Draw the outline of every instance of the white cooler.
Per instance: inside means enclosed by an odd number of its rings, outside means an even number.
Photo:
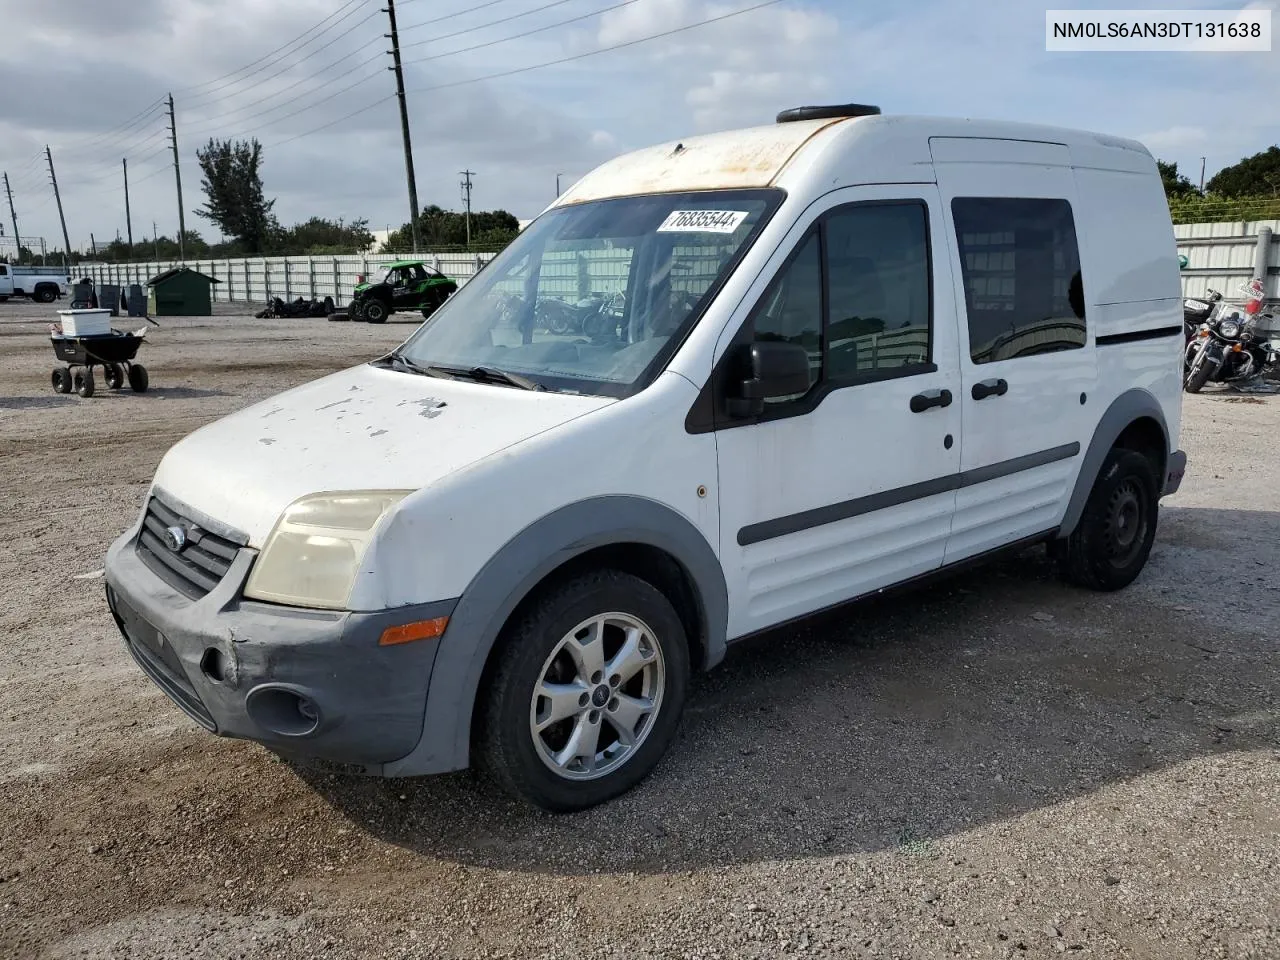
[[[63,335],[75,337],[106,335],[111,333],[110,321],[111,317],[110,309],[75,309],[58,311]]]

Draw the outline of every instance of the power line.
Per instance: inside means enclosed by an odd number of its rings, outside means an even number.
[[[224,119],[242,114],[247,109],[279,95],[308,80],[314,79],[319,73],[311,76],[302,78],[289,86],[234,110],[199,120],[190,125],[191,129],[209,129]],[[304,98],[325,88],[326,84],[313,89],[309,89],[264,109],[240,118],[241,123],[265,116],[279,109]],[[380,51],[348,69],[348,75],[380,59],[384,54]],[[381,70],[377,73],[368,75],[361,83],[381,75]],[[297,113],[312,108],[308,106],[300,109]],[[338,63],[328,65],[327,70]],[[377,38],[370,43],[383,39]],[[371,45],[367,43],[361,49]],[[343,89],[351,89],[350,85]],[[321,100],[316,103],[328,102]]]
[[[555,23],[533,29],[511,36],[478,44],[468,47],[406,61],[406,63],[420,63],[439,59],[490,47],[537,34],[602,15],[611,11],[634,4],[640,0],[623,0],[617,4]],[[567,0],[556,0],[556,2],[539,9],[545,9],[569,1]],[[419,43],[405,46],[411,46],[434,41],[419,41]]]
[[[324,67],[307,77],[301,78],[283,89],[274,91],[270,94],[234,110],[228,111],[213,117],[203,118],[195,122],[194,126],[198,129],[210,129],[209,125],[236,115],[246,109],[274,98],[287,91],[321,75],[333,67],[343,64],[341,59]],[[487,0],[487,2],[437,17],[414,26],[421,26],[435,24],[478,11],[510,0]],[[301,93],[241,119],[241,122],[265,116],[279,109],[296,102],[315,92],[314,90],[306,90]],[[380,59],[383,54],[380,52],[347,69],[349,75]],[[446,36],[454,37],[485,28],[493,25],[493,22],[464,30],[456,31]],[[260,83],[287,72],[302,61],[300,60],[269,77],[263,78],[255,78],[255,82]],[[343,88],[349,90],[380,75],[380,71]],[[326,102],[333,97],[328,97],[288,115],[293,116]],[[370,40],[354,50],[352,54],[360,52],[383,38],[379,37]],[[340,37],[309,53],[308,58],[344,38]],[[217,99],[223,100],[243,95],[243,93],[233,93]],[[357,27],[373,17],[377,13],[367,16],[352,27]],[[197,104],[197,108],[206,106],[218,100],[212,100],[202,104]],[[568,2],[569,0],[558,0],[550,6]],[[184,109],[188,108],[190,104],[184,104]],[[421,42],[411,45],[421,45]],[[403,7],[404,0],[400,0]],[[534,10],[527,13],[538,12]]]
[[[99,135],[92,140],[78,143],[74,141],[61,147],[60,154],[77,155],[81,156],[107,149],[114,150],[119,149],[117,145],[123,143],[145,131],[147,124],[153,121],[159,114],[157,108],[153,107],[144,114],[124,124],[119,125],[110,132]]]
[[[337,90],[324,98],[283,116],[258,126],[240,130],[241,135],[268,128],[321,105],[351,90],[383,75],[383,71],[380,67],[377,72],[368,75]],[[241,119],[241,123],[265,116],[316,91],[305,91],[305,92],[287,100]],[[207,129],[210,121],[202,121],[192,125],[195,130]],[[366,65],[380,58],[383,54],[379,54],[360,65]]]
[[[343,4],[318,23],[291,40],[267,53],[255,60],[239,68],[212,80],[178,89],[177,93],[182,93],[197,90],[217,84],[232,77],[243,73],[260,64],[274,55],[289,48],[331,20],[347,8],[364,2],[364,0],[347,0]]]
[[[463,80],[417,88],[408,92],[417,93],[453,88],[494,79],[504,78],[583,59],[605,53],[627,48],[740,16],[781,2],[781,0],[764,0],[751,6],[669,30],[579,54],[571,55],[554,60],[528,66]]]
[[[743,15],[781,2],[781,0],[762,0],[764,1],[742,9],[655,34],[550,61],[464,80],[418,88],[406,92],[418,93],[450,88],[521,74],[586,58],[630,47]],[[394,98],[395,94],[388,94],[350,113],[319,126],[268,145],[274,148],[323,131],[376,107],[386,101]]]
[[[231,87],[251,79],[254,85],[253,89],[258,89],[261,85],[287,73],[306,61],[334,45],[349,39],[350,33],[343,33],[318,47],[299,59],[291,61],[275,72],[265,76],[257,74],[235,81],[224,86]],[[205,99],[210,94],[198,94],[184,101],[184,108],[189,107],[194,99],[197,107],[204,108],[216,103],[244,95],[252,91],[233,90],[220,96]],[[379,15],[380,11],[375,10],[353,25],[348,30],[354,30]],[[362,49],[382,38],[378,37],[367,42],[358,49]],[[208,92],[214,93],[223,88],[219,87]],[[319,39],[318,35],[313,40]]]
[[[449,34],[402,45],[403,48],[437,42],[505,23],[531,15],[567,3],[574,0],[554,0],[554,2],[483,24]],[[428,20],[402,28],[402,33],[428,26],[435,26],[439,20]],[[494,0],[495,3],[503,0]],[[482,6],[488,6],[493,4],[486,4]],[[479,8],[473,8],[472,12]]]

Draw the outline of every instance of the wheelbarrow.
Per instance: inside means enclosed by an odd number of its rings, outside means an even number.
[[[52,386],[56,393],[66,394],[74,390],[83,398],[90,398],[95,391],[94,366],[102,367],[107,386],[111,389],[120,389],[126,382],[135,393],[143,393],[148,389],[149,379],[145,367],[133,361],[144,339],[142,335],[113,331],[109,334],[81,337],[52,334],[50,339],[56,356],[64,365],[53,368],[51,378]]]

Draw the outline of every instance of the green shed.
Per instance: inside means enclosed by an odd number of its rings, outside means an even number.
[[[148,290],[148,312],[150,316],[212,316],[212,285],[221,281],[184,266],[163,272],[147,281]]]

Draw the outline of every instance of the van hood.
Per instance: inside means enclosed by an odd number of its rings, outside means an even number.
[[[252,546],[261,546],[285,508],[300,497],[317,492],[370,489],[419,489],[521,441],[617,401],[609,398],[529,391],[498,385],[446,380],[364,365],[295,388],[200,428],[169,449],[156,472],[154,485],[192,508],[247,535]]]

